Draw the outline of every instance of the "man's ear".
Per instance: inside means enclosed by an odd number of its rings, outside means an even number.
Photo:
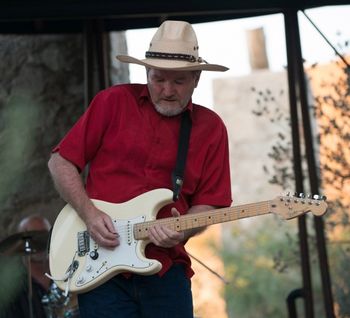
[[[195,71],[195,75],[194,73],[195,77],[195,86],[196,88],[198,84],[200,79],[201,73],[203,71]]]

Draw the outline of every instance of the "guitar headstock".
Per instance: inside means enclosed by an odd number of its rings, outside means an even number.
[[[311,212],[317,216],[321,216],[326,213],[327,209],[326,197],[317,195],[310,196],[312,195],[305,196],[304,194],[295,195],[289,195],[284,196],[280,196],[270,201],[270,206],[271,212],[277,214],[285,219],[291,219],[302,215],[306,213]]]

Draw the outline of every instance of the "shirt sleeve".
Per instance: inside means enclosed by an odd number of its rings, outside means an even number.
[[[88,108],[85,112],[60,142],[53,150],[53,152],[58,152],[63,157],[71,162],[81,171],[83,170],[85,166],[94,156],[98,150],[102,142],[104,134],[109,124],[108,118],[111,116],[107,114],[110,107],[106,95],[102,92],[101,92],[95,96]]]

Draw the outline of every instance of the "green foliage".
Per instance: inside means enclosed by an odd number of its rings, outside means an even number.
[[[337,313],[337,317],[350,317],[350,273],[349,269],[350,253],[350,240],[346,240],[342,242],[337,242],[329,245],[329,260],[330,269],[332,276],[332,282],[334,294],[334,298],[337,304],[336,309]]]
[[[301,287],[300,276],[295,273],[301,269],[289,265],[298,263],[288,240],[278,228],[279,228],[275,221],[265,218],[257,222],[250,222],[249,227],[240,226],[240,224],[235,224],[233,228],[232,235],[233,246],[225,246],[222,252],[222,256],[225,262],[226,276],[231,283],[226,287],[225,292],[229,317],[236,317],[259,318],[261,317],[278,318],[287,316],[285,300],[291,290]],[[290,264],[282,266],[276,262],[276,254],[277,250],[284,254],[285,257],[290,259]]]
[[[16,298],[16,296],[25,285],[26,283],[26,272],[20,257],[9,257],[1,256],[0,261],[0,279],[1,283],[0,296],[0,316],[4,312],[11,301]]]
[[[0,201],[3,202],[5,201],[18,190],[23,182],[23,174],[31,163],[30,159],[33,153],[37,139],[36,131],[38,123],[38,108],[34,106],[30,100],[31,93],[22,91],[8,100],[6,106],[2,111],[2,116],[0,120],[0,146],[2,150],[0,154],[0,170],[4,172],[0,180]]]

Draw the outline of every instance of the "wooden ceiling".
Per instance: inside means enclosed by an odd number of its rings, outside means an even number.
[[[0,5],[0,33],[55,33],[80,32],[87,20],[100,20],[106,31],[112,31],[151,27],[157,27],[164,19],[182,19],[194,23],[214,21],[278,13],[288,10],[302,10],[321,6],[350,4],[349,0],[271,0],[267,1],[257,0],[189,0],[185,1],[181,0],[173,1],[155,0],[149,1],[137,0],[40,0],[1,0]]]

